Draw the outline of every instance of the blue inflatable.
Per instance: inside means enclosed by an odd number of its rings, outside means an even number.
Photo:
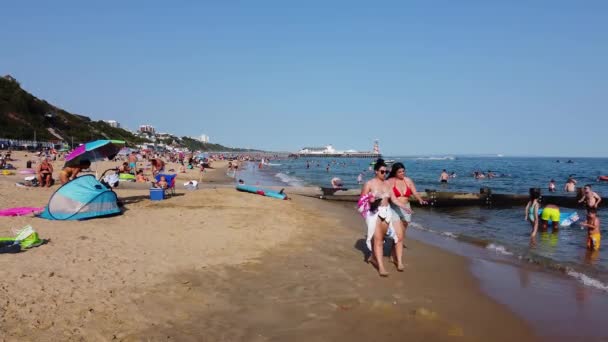
[[[288,198],[287,197],[282,191],[280,192],[269,190],[267,190],[253,186],[251,186],[239,184],[235,188],[239,191],[247,192],[261,195],[265,196],[284,200]]]
[[[562,226],[566,227],[579,220],[579,217],[577,212],[561,212],[560,210],[560,220],[559,225]],[[543,209],[539,209],[538,214],[540,219]]]

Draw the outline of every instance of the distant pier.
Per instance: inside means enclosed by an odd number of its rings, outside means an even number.
[[[371,152],[368,153],[366,152],[359,152],[355,153],[297,153],[290,156],[295,156],[299,158],[381,158],[383,155]]]

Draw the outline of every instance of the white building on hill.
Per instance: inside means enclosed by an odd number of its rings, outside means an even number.
[[[148,133],[152,135],[156,134],[155,133],[155,129],[153,126],[145,124],[146,125],[140,125],[138,131],[142,133]]]
[[[202,134],[199,139],[199,141],[203,142],[204,143],[209,143],[210,141],[210,139],[208,135],[204,134]]]
[[[106,120],[105,122],[111,126],[112,127],[117,128],[121,128],[121,127],[120,123],[114,120]]]

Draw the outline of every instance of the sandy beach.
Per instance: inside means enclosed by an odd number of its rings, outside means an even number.
[[[379,279],[375,270],[363,261],[363,222],[352,207],[298,196],[287,202],[223,188],[188,191],[178,189],[176,196],[163,201],[150,202],[147,189],[123,189],[119,186],[116,191],[125,204],[123,215],[84,221],[48,221],[30,216],[1,218],[0,235],[11,236],[11,229],[31,224],[50,243],[21,253],[0,255],[2,281],[0,285],[0,341],[51,341],[56,340],[117,341],[162,340],[193,341],[269,341],[300,340],[327,341],[341,339],[360,341],[375,339],[388,341],[408,339],[419,340],[535,340],[534,335],[523,321],[483,294],[469,272],[466,259],[413,240],[407,240],[405,272],[399,273],[391,266],[389,279]],[[0,208],[27,206],[44,206],[57,185],[51,188],[21,188],[14,185],[23,175],[0,177]],[[216,162],[203,176],[203,183],[230,184],[233,180],[225,176],[226,163]],[[199,178],[197,169],[178,177],[178,182]],[[16,166],[24,167],[26,156],[17,154]],[[102,162],[94,167],[101,170],[118,163]],[[54,162],[56,175],[62,162]]]

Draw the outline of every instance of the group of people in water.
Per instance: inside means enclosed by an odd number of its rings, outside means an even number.
[[[529,200],[525,209],[525,220],[530,222],[532,228],[531,237],[532,244],[538,231],[545,232],[548,230],[549,222],[551,222],[553,234],[559,230],[561,212],[559,207],[551,202],[551,198],[547,198],[547,203],[542,209],[540,201],[541,195],[539,189],[530,189]],[[597,212],[602,199],[597,193],[593,191],[591,185],[588,184],[583,187],[583,194],[581,198],[578,202],[585,205],[586,213],[586,219],[580,226],[587,229],[587,237],[586,248],[590,251],[598,251],[601,243],[600,225],[600,221],[597,215]]]
[[[366,245],[370,253],[366,260],[376,267],[380,276],[389,276],[383,261],[384,244],[385,240],[392,240],[391,258],[398,271],[403,271],[403,243],[406,229],[411,221],[412,211],[410,204],[410,197],[414,198],[422,205],[428,204],[417,192],[414,181],[406,175],[406,167],[400,162],[394,163],[390,169],[382,159],[378,159],[374,165],[374,177],[363,185],[357,206],[359,211],[365,220],[367,228]],[[551,224],[553,234],[558,232],[560,223],[560,208],[548,197],[542,200],[545,205],[541,205],[541,196],[540,189],[531,189],[529,201],[525,208],[525,218],[531,225],[532,230],[530,234],[531,242],[535,240],[538,232],[547,232]],[[590,251],[598,251],[601,243],[600,222],[597,213],[602,198],[592,189],[592,185],[588,184],[583,187],[579,203],[584,204],[586,211],[586,219],[580,225],[582,229],[587,229],[587,235],[586,248]],[[440,177],[440,182],[446,182],[452,176],[444,169]],[[573,191],[568,184],[576,184],[572,174],[566,183],[564,191]]]
[[[359,211],[366,221],[367,231],[366,246],[371,253],[367,260],[376,267],[380,276],[387,277],[388,273],[383,261],[383,245],[386,236],[392,238],[394,242],[391,254],[397,270],[401,272],[404,271],[403,256],[403,243],[406,229],[411,221],[412,211],[409,201],[411,195],[422,205],[428,203],[418,194],[413,180],[406,176],[405,166],[399,162],[393,164],[390,173],[384,159],[378,159],[374,165],[374,177],[364,184],[358,204]]]

